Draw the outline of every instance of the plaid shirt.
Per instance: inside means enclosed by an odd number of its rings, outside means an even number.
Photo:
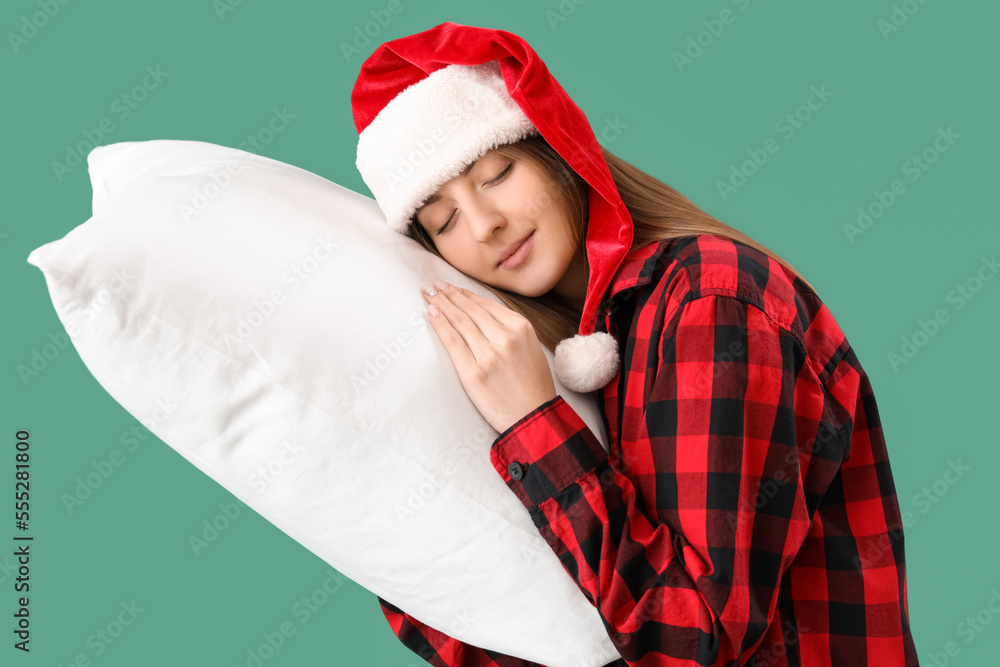
[[[778,263],[751,247],[708,234],[660,242],[630,252],[615,275],[597,318],[619,342],[623,371],[599,393],[611,451],[607,453],[576,412],[559,396],[535,409],[495,439],[489,454],[497,472],[529,512],[539,531],[599,614],[622,658],[611,665],[643,667],[713,665],[786,666],[852,665],[905,666],[918,665],[908,621],[902,523],[877,408],[868,377],[830,311],[801,280],[791,278]],[[390,626],[404,644],[433,665],[453,667],[538,667],[534,663],[468,645],[433,629],[379,598]],[[515,481],[507,467],[517,462],[524,472]]]

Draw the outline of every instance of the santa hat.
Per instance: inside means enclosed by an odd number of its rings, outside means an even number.
[[[586,240],[590,276],[578,334],[559,343],[555,351],[555,372],[561,383],[575,392],[589,392],[607,385],[619,371],[618,342],[609,334],[596,331],[600,303],[633,240],[633,226],[586,116],[549,72],[544,63],[524,40],[510,32],[446,22],[423,32],[383,43],[363,64],[352,93],[353,117],[359,133],[357,167],[394,231],[404,232],[414,212],[435,190],[488,150],[538,133],[589,186],[589,217]]]

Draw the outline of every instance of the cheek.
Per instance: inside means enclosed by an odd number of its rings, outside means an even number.
[[[447,262],[455,268],[469,275],[481,272],[484,260],[481,251],[468,241],[449,239],[447,243],[438,244],[438,250]]]
[[[535,187],[527,187],[522,189],[517,195],[520,210],[526,215],[533,218],[544,216],[549,217],[547,214],[551,213],[555,210],[557,203],[550,192],[546,189],[536,185]]]

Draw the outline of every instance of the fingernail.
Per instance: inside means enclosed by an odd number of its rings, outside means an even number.
[[[433,289],[432,287],[428,285],[424,285],[422,288],[425,293],[429,296],[433,296],[437,294],[437,290]]]
[[[449,285],[448,283],[442,280],[437,280],[434,284],[437,288],[441,290],[446,289]]]

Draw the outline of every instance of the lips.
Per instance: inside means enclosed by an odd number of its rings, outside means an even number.
[[[533,231],[521,239],[511,244],[501,255],[497,263],[498,266],[515,253],[528,238],[533,234]]]

